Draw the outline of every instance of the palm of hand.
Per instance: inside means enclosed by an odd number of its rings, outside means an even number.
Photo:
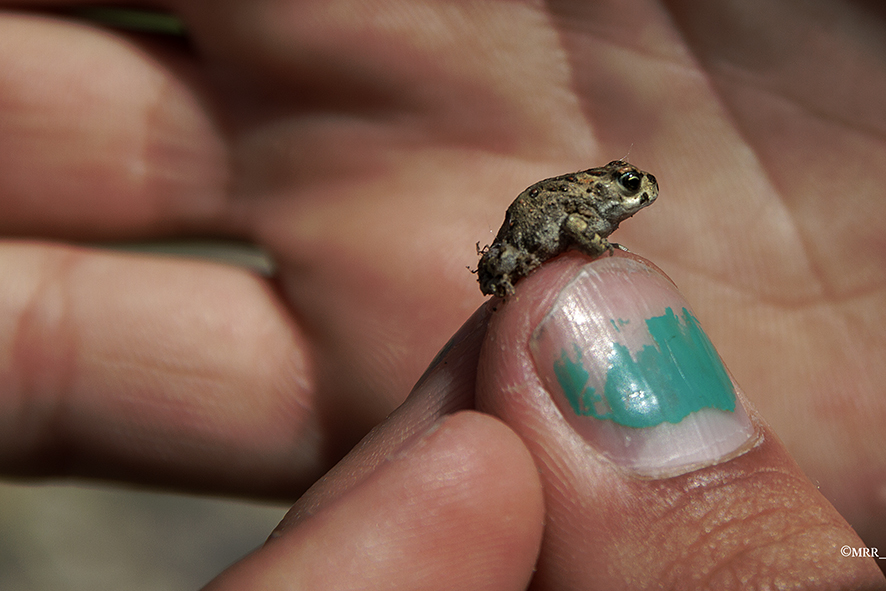
[[[640,3],[632,13],[566,1],[541,9],[515,2],[458,7],[416,4],[356,19],[352,8],[322,2],[226,8],[182,7],[201,60],[149,46],[148,51],[81,29],[66,33],[90,40],[89,51],[125,80],[150,80],[145,92],[120,94],[119,87],[76,90],[105,132],[84,126],[72,132],[86,149],[59,166],[57,154],[73,140],[26,154],[17,195],[52,194],[52,209],[17,203],[7,232],[53,238],[103,239],[207,233],[247,237],[269,247],[280,263],[279,284],[288,312],[251,275],[202,265],[189,266],[187,284],[231,288],[224,301],[210,302],[213,332],[233,310],[260,309],[244,329],[250,355],[264,362],[243,370],[221,398],[223,405],[248,398],[262,401],[239,422],[242,441],[219,430],[200,437],[249,445],[267,455],[261,468],[272,483],[291,453],[307,457],[295,481],[260,486],[263,492],[290,493],[325,467],[326,453],[338,454],[402,399],[436,350],[483,299],[466,267],[477,264],[473,243],[491,241],[505,207],[521,189],[541,178],[628,157],[661,181],[662,198],[613,237],[660,265],[685,292],[736,378],[785,440],[796,459],[863,536],[884,529],[885,512],[863,493],[882,471],[884,404],[876,386],[886,381],[883,340],[876,329],[884,307],[884,267],[880,244],[886,205],[877,193],[884,175],[880,99],[886,86],[881,22],[866,20],[860,8],[823,7],[819,13],[779,15],[777,5],[755,13],[684,2]],[[39,105],[62,120],[72,99],[60,95]],[[179,271],[161,269],[152,290],[167,290],[181,280]],[[216,353],[211,364],[221,366],[243,350]],[[88,168],[76,183],[59,183],[59,177]],[[54,165],[61,173],[44,178],[35,172]],[[284,318],[286,336],[266,327]],[[160,344],[148,339],[141,346],[153,352]],[[17,199],[12,180],[3,191]],[[165,339],[191,341],[181,332]],[[202,367],[193,344],[193,366]]]

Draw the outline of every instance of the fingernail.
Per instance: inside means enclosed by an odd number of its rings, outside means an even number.
[[[606,257],[584,266],[558,296],[551,309],[533,333],[530,348],[540,377],[567,421],[593,448],[616,464],[643,476],[666,477],[723,461],[744,447],[754,436],[754,427],[736,394],[735,385],[687,302],[668,279],[647,265],[628,257]]]

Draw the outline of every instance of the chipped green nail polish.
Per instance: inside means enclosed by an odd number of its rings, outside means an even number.
[[[634,428],[651,427],[665,422],[678,423],[691,413],[706,408],[714,408],[732,412],[735,408],[735,392],[730,379],[711,343],[690,311],[684,307],[679,318],[670,307],[665,314],[644,320],[654,345],[646,345],[634,355],[622,344],[614,343],[608,361],[609,365],[602,394],[588,384],[590,374],[583,368],[581,347],[574,343],[572,355],[563,348],[559,359],[555,360],[553,370],[568,402],[577,416],[590,416]],[[612,322],[612,326],[619,327],[624,321]]]
[[[601,259],[587,265],[563,291],[533,335],[531,349],[540,376],[571,426],[608,458],[639,473],[653,475],[715,461],[742,446],[754,435],[753,425],[738,400],[733,381],[694,314],[671,283],[645,265],[628,258]]]

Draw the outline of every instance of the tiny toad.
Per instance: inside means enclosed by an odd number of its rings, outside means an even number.
[[[477,271],[481,292],[503,297],[514,294],[514,283],[547,260],[573,247],[591,256],[598,256],[613,246],[605,239],[626,219],[655,200],[659,191],[655,177],[621,160],[600,167],[542,180],[523,191],[508,208],[504,222],[492,244],[479,251],[482,256]]]

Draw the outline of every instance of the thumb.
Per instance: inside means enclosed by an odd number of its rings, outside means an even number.
[[[588,263],[586,257],[571,253],[551,262],[520,284],[517,295],[498,304],[481,353],[477,386],[477,407],[500,417],[522,437],[539,467],[545,492],[546,530],[533,589],[704,588],[882,588],[886,582],[874,559],[843,556],[841,548],[865,549],[863,542],[799,469],[776,436],[750,406],[732,380],[681,294],[667,278],[641,259],[620,253]]]

